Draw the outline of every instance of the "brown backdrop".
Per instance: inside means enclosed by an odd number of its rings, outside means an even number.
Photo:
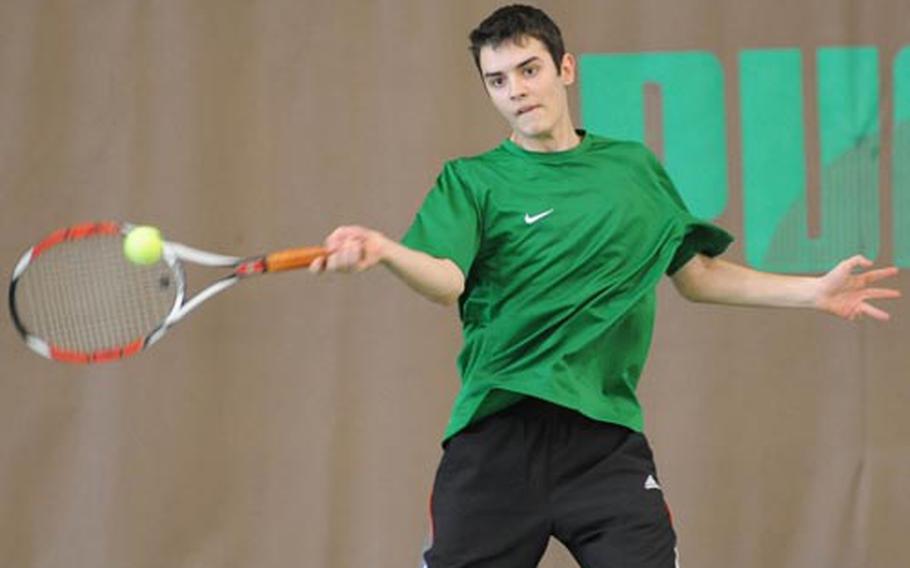
[[[285,275],[237,288],[203,308],[150,351],[125,363],[87,368],[49,363],[27,352],[5,317],[0,334],[0,565],[21,568],[397,567],[415,566],[426,528],[427,497],[439,451],[438,443],[457,384],[453,363],[460,338],[455,310],[436,308],[378,270],[355,278]],[[445,159],[494,146],[507,132],[482,92],[466,50],[466,33],[496,5],[487,1],[246,1],[0,1],[0,267],[9,273],[22,250],[51,229],[84,220],[112,218],[157,224],[171,238],[213,250],[242,254],[321,239],[336,224],[357,221],[397,235],[402,232]],[[899,567],[910,565],[904,526],[910,513],[909,300],[892,303],[894,322],[846,324],[815,313],[717,308],[687,304],[664,284],[655,343],[641,392],[666,492],[676,515],[683,567]],[[906,1],[649,1],[541,3],[562,25],[572,51],[579,52],[704,49],[717,53],[725,67],[729,107],[735,110],[736,53],[746,48],[873,44],[881,49],[882,93],[890,93],[890,63],[897,48],[910,42]],[[742,233],[738,125],[729,126],[731,202],[721,224]],[[554,544],[542,566],[572,566],[564,550]],[[888,151],[890,102],[884,102],[882,123]],[[880,260],[891,261],[888,231]],[[741,241],[728,257],[742,259]]]

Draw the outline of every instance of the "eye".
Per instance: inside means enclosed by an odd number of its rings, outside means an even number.
[[[522,68],[522,72],[525,77],[532,77],[537,74],[539,69],[535,64],[534,66],[529,66]]]
[[[498,88],[502,87],[505,83],[504,77],[499,76],[491,77],[488,81],[488,85],[492,88]]]

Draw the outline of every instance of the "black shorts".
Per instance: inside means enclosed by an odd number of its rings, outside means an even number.
[[[426,568],[530,568],[538,565],[551,535],[563,543],[583,568],[677,568],[676,537],[656,473],[651,451],[644,436],[621,426],[592,420],[574,411],[530,398],[474,424],[448,440],[437,473],[431,499],[431,542],[423,557]]]

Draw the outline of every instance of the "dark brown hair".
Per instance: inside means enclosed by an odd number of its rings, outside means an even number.
[[[545,45],[550,54],[559,73],[565,50],[560,29],[546,13],[539,9],[531,6],[515,4],[499,8],[484,20],[470,34],[470,49],[478,70],[482,73],[480,65],[480,50],[486,46],[496,47],[507,41],[519,42],[528,37],[537,39]]]

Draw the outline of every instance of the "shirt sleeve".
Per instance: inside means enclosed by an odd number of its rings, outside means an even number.
[[[732,235],[716,225],[697,218],[692,215],[664,168],[651,151],[647,149],[649,165],[659,187],[669,198],[673,205],[677,219],[682,229],[682,239],[666,271],[667,276],[673,274],[699,253],[712,257],[722,254],[735,239]]]
[[[480,246],[482,230],[481,210],[471,189],[457,173],[455,163],[450,162],[445,165],[401,241],[407,247],[418,250],[437,258],[445,258],[454,262],[467,278],[469,272]]]

